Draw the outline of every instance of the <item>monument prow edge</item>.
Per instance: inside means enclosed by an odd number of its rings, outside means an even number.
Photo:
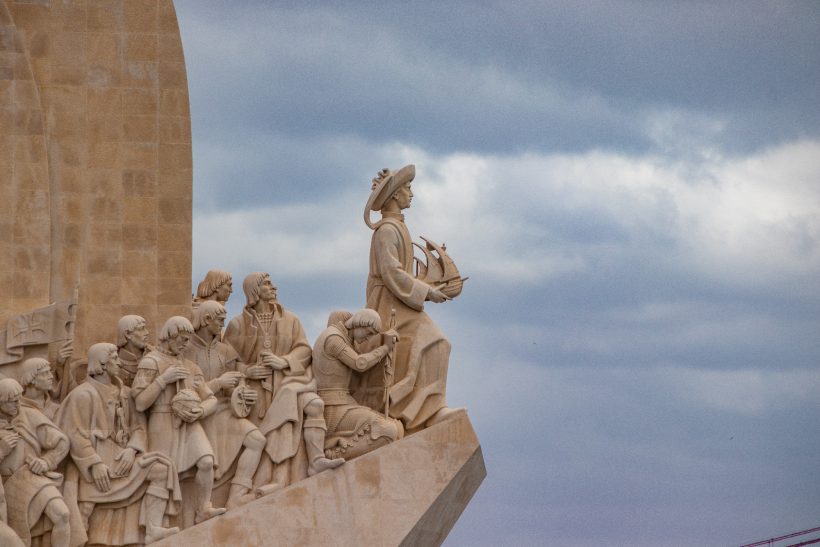
[[[350,461],[338,468],[318,474],[222,515],[187,529],[153,545],[157,547],[205,546],[334,545],[378,545],[383,546],[438,545],[442,543],[485,477],[486,471],[480,445],[466,412],[459,412],[452,418]]]

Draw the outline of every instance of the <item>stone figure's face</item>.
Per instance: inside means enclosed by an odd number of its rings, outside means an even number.
[[[50,367],[42,367],[33,378],[32,385],[37,389],[43,391],[48,391],[53,388],[54,377]]]
[[[0,402],[0,412],[6,415],[11,416],[16,416],[19,411],[20,397],[16,396],[9,401]]]
[[[221,333],[224,326],[225,318],[226,318],[225,314],[217,314],[208,321],[207,325],[207,329],[209,333],[215,336],[219,336]]]
[[[112,377],[119,377],[120,373],[121,362],[118,356],[118,353],[116,349],[112,349],[108,355],[106,359],[102,364],[104,370]]]
[[[177,336],[169,338],[166,342],[167,348],[171,354],[176,355],[180,354],[184,350],[188,343],[189,339],[189,334],[185,332],[180,332]]]
[[[259,299],[268,302],[276,300],[277,296],[277,288],[270,279],[266,277],[262,282],[259,289]]]
[[[126,339],[130,342],[136,347],[140,349],[144,349],[146,347],[148,339],[148,330],[145,323],[141,323],[131,332],[126,334]]]
[[[394,198],[397,202],[401,210],[402,209],[406,209],[410,207],[413,196],[413,193],[411,188],[411,184],[406,184],[396,191]]]
[[[233,291],[232,286],[232,280],[228,279],[225,283],[219,286],[216,290],[215,294],[217,302],[226,302]]]

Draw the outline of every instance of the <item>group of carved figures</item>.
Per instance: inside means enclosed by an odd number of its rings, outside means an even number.
[[[56,389],[54,369],[47,359],[31,358],[23,361],[18,377],[0,379],[0,546],[146,545],[314,474],[327,470],[458,413],[445,404],[445,391],[450,345],[423,309],[425,301],[442,302],[459,294],[463,281],[443,248],[429,242],[424,250],[429,262],[414,267],[413,244],[400,212],[411,205],[414,166],[394,172],[383,169],[374,180],[364,219],[373,230],[366,308],[354,313],[336,310],[311,349],[299,319],[277,301],[277,289],[266,272],[254,272],[244,278],[245,308],[226,325],[225,303],[233,290],[231,274],[212,269],[198,286],[190,318],[171,316],[157,333],[158,345],[150,347],[148,326],[142,317],[130,315],[120,318],[116,343],[97,343],[88,348],[84,379],[64,372]],[[372,224],[370,211],[382,211],[382,220]],[[70,347],[61,351],[64,360]]]

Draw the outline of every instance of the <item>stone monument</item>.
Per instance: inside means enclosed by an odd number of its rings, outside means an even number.
[[[460,295],[464,282],[444,245],[413,243],[402,213],[411,206],[415,167],[381,170],[372,182],[364,219],[372,231],[366,309],[331,312],[326,330],[311,345],[296,315],[282,306],[269,274],[257,271],[244,277],[245,309],[223,329],[234,273],[212,268],[191,297],[191,136],[186,73],[173,0],[0,0],[0,311],[0,545],[34,547],[343,544],[440,545],[486,474],[481,450],[465,410],[447,407],[446,388],[450,343],[424,310],[425,303],[444,303]]]

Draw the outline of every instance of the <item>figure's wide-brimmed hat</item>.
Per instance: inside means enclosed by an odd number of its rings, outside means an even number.
[[[381,179],[372,190],[364,210],[364,215],[365,223],[373,229],[373,225],[370,219],[370,212],[373,211],[381,210],[387,202],[395,193],[399,189],[405,185],[413,181],[415,174],[415,166],[410,164],[394,172],[383,170],[376,180]]]

